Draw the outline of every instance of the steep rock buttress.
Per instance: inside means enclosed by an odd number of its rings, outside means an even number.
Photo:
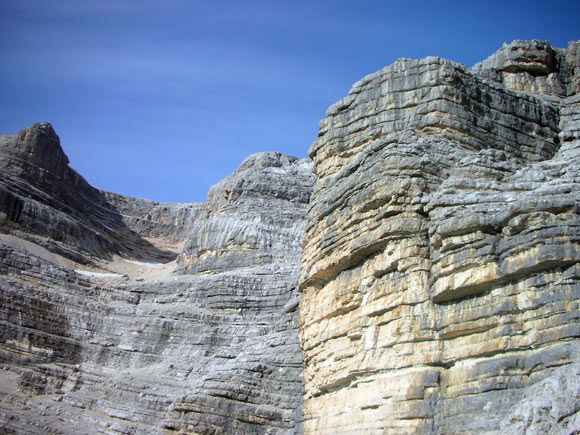
[[[580,310],[580,143],[579,42],[571,43],[567,49],[557,49],[542,41],[515,41],[473,68],[435,57],[418,60],[402,59],[356,83],[346,98],[331,106],[309,153],[315,164],[316,182],[308,213],[301,271],[301,341],[305,363],[304,433],[502,433],[568,433],[580,429]]]

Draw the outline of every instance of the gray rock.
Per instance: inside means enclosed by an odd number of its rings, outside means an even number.
[[[577,433],[579,394],[576,383],[579,350],[580,246],[579,98],[577,84],[578,42],[570,43],[567,51],[539,41],[515,41],[471,69],[440,58],[402,59],[356,83],[347,97],[330,107],[309,153],[315,164],[316,181],[306,221],[300,283],[301,341],[305,364],[304,433]]]
[[[212,272],[256,265],[275,263],[299,263],[304,219],[313,181],[311,163],[305,159],[299,159],[275,153],[262,153],[248,157],[234,173],[211,188],[208,194],[205,209],[197,224],[193,226],[184,248],[180,254],[179,262],[185,273]]]
[[[1,374],[0,422],[7,433],[164,433],[168,430],[201,433],[291,433],[301,431],[302,356],[298,342],[297,282],[303,221],[313,181],[309,162],[276,153],[257,154],[247,159],[233,175],[212,188],[205,204],[162,204],[96,190],[68,167],[56,163],[68,161],[51,157],[51,153],[65,156],[49,125],[36,125],[13,137],[5,137],[0,155],[3,159],[2,210],[6,216],[0,237],[1,359],[4,370]],[[98,272],[76,273],[80,265],[64,267],[64,257],[95,266],[120,254],[141,271],[124,275]],[[18,137],[34,138],[37,130],[52,133],[47,159],[41,171],[37,163],[42,144],[23,143]],[[143,269],[178,258],[178,273],[146,275]]]
[[[82,176],[68,166],[68,159],[61,148],[59,139],[49,123],[39,123],[21,131],[18,135],[6,137],[0,149],[0,212],[4,218],[0,231],[28,239],[54,252],[79,262],[89,264],[104,258],[110,258],[115,254],[136,256],[153,261],[166,261],[175,258],[179,247],[150,244],[147,238],[169,231],[165,222],[157,220],[142,232],[135,232],[135,216],[128,216],[158,207],[168,211],[161,219],[168,222],[186,224],[195,218],[202,205],[162,205],[150,201],[128,198],[104,192],[89,185]]]
[[[554,48],[546,41],[533,40],[529,41],[516,40],[509,44],[504,44],[501,49],[485,60],[475,65],[472,69],[474,73],[487,79],[500,83],[509,89],[537,95],[544,98],[551,96],[562,97],[568,97],[577,94],[580,90],[580,59],[579,50],[580,44],[577,40],[570,42],[567,49]]]
[[[345,98],[330,107],[309,153],[314,163],[272,152],[249,156],[232,175],[212,187],[204,204],[162,204],[96,190],[71,168],[52,127],[44,123],[0,139],[0,426],[6,433],[301,433],[577,433],[580,429],[579,351],[580,321],[580,43],[572,42],[563,50],[541,41],[515,41],[472,68],[439,58],[403,59],[357,82]]]

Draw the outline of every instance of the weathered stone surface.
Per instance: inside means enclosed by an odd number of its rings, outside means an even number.
[[[3,211],[0,239],[0,360],[4,370],[0,374],[0,426],[5,433],[75,433],[144,434],[172,432],[211,433],[288,433],[300,431],[302,391],[302,358],[298,340],[297,282],[303,224],[313,180],[311,163],[276,153],[258,154],[247,159],[236,173],[213,188],[205,204],[165,204],[125,197],[93,188],[69,167],[60,167],[57,162],[68,162],[50,125],[39,124],[3,140],[1,147]],[[18,138],[32,138],[37,130],[40,144],[24,142]],[[46,162],[36,152],[48,153]],[[52,147],[47,151],[40,146],[46,142]]]
[[[132,198],[109,192],[101,191],[106,201],[120,216],[123,224],[128,230],[132,231],[157,246],[175,252],[179,252],[191,229],[198,220],[205,205],[194,203],[184,203],[180,204],[170,203],[163,203],[142,199]],[[133,256],[136,250],[132,250]]]
[[[175,258],[177,247],[169,244],[168,249],[159,248],[164,240],[157,246],[146,239],[152,238],[172,237],[167,232],[167,222],[177,223],[179,231],[183,232],[187,226],[199,214],[200,204],[171,205],[130,198],[104,192],[89,185],[84,178],[68,166],[68,159],[60,146],[60,140],[49,123],[37,123],[14,136],[4,136],[0,151],[0,213],[1,231],[28,239],[54,252],[79,262],[89,264],[103,258],[111,258],[114,254],[138,256],[143,259],[164,261]],[[156,207],[165,211],[162,217],[154,213],[155,218],[146,227],[135,221],[139,213],[153,211]]]
[[[509,89],[543,96],[569,97],[580,92],[580,43],[576,41],[570,42],[567,49],[562,49],[550,46],[548,42],[539,40],[527,41],[516,40],[509,44],[504,44],[502,48],[487,59],[475,65],[472,70],[475,74],[502,84]]]
[[[312,188],[312,163],[306,160],[282,155],[278,153],[263,153],[249,156],[234,173],[211,188],[208,194],[206,205],[198,224],[193,226],[186,244],[180,255],[180,264],[189,273],[216,271],[248,266],[273,263],[299,263],[301,251],[299,245],[302,238],[305,212]]]
[[[308,213],[301,271],[300,326],[305,368],[304,433],[314,433],[551,433],[577,433],[580,397],[577,385],[580,323],[580,219],[577,212],[580,201],[579,98],[577,85],[578,43],[571,43],[566,51],[538,41],[515,41],[472,69],[440,58],[403,59],[357,82],[347,97],[330,107],[309,153],[315,164],[316,182]]]
[[[541,41],[515,41],[472,68],[439,58],[403,59],[357,82],[347,97],[330,107],[309,154],[314,162],[315,186],[310,162],[274,153],[253,154],[232,175],[211,188],[205,204],[163,204],[99,191],[71,169],[50,124],[36,124],[15,136],[0,136],[0,426],[5,433],[140,433],[404,433],[571,434],[580,432],[580,43],[572,42],[563,50]]]

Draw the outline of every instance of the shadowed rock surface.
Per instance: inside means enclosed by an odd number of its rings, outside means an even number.
[[[580,155],[579,42],[572,42],[565,51],[540,41],[515,41],[472,68],[435,57],[418,60],[402,59],[356,83],[346,98],[331,106],[309,153],[315,164],[316,182],[308,213],[301,271],[301,338],[305,368],[304,433],[536,433],[577,433],[580,428],[579,350],[580,322]]]
[[[212,189],[205,204],[164,204],[126,197],[93,188],[71,168],[50,124],[36,124],[14,136],[3,136],[0,147],[1,172],[0,185],[1,224],[0,245],[0,357],[4,370],[0,375],[0,423],[3,433],[73,433],[144,434],[174,432],[211,433],[299,433],[302,384],[302,359],[298,341],[297,282],[303,221],[313,181],[310,162],[274,153],[254,154],[232,175]]]
[[[49,123],[37,123],[14,136],[8,135],[0,137],[0,162],[0,219],[3,233],[8,233],[31,241],[51,251],[80,263],[90,264],[100,259],[110,259],[115,254],[132,256],[137,255],[144,260],[167,261],[175,258],[176,252],[161,249],[146,240],[150,236],[158,238],[163,235],[173,241],[180,238],[190,222],[196,218],[201,205],[165,205],[166,212],[159,220],[159,212],[147,228],[142,226],[130,214],[146,219],[145,214],[164,205],[149,201],[130,198],[105,192],[90,186],[82,176],[68,166],[68,159],[61,148],[59,139]],[[174,227],[166,222],[179,224]]]

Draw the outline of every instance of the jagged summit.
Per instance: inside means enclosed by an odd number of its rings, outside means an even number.
[[[580,92],[580,41],[571,41],[566,49],[553,47],[546,41],[534,40],[530,41],[516,40],[509,44],[505,43],[499,50],[486,59],[473,66],[472,71],[476,74],[502,84],[507,88],[513,90],[541,96],[570,97]]]
[[[69,165],[69,161],[60,144],[60,140],[50,123],[35,123],[14,136],[6,136],[0,149],[0,159],[2,179],[0,183],[0,212],[6,217],[2,232],[27,238],[39,244],[44,248],[75,261],[91,264],[103,259],[109,259],[114,255],[130,255],[136,245],[141,247],[137,255],[142,259],[161,261],[177,257],[176,247],[167,248],[170,243],[164,239],[151,242],[145,239],[154,234],[138,234],[132,227],[133,223],[120,213],[124,203],[130,202],[139,211],[152,209],[160,205],[154,202],[123,197],[102,191],[92,186]],[[181,207],[176,209],[176,213],[186,217],[190,212]],[[157,221],[157,231],[166,224]]]
[[[290,156],[275,152],[263,152],[257,153],[251,155],[244,160],[239,167],[238,170],[243,170],[251,168],[262,169],[269,167],[281,167],[293,164],[299,160],[297,157]]]
[[[485,60],[478,64],[483,69],[494,69],[511,73],[526,72],[536,76],[541,75],[547,75],[558,70],[558,62],[556,58],[556,50],[547,41],[533,40],[529,41],[521,40],[516,40],[510,43],[504,43],[500,49]]]
[[[50,172],[61,178],[70,161],[60,146],[60,139],[49,122],[42,122],[36,123],[29,127],[20,131],[12,140],[5,143],[3,152],[8,151],[13,155]]]
[[[51,177],[64,178],[68,167],[69,160],[60,146],[60,139],[49,122],[40,122],[22,130],[16,135],[6,135],[0,150],[0,162],[8,169],[20,170],[20,176],[28,177],[31,182],[42,182]]]

